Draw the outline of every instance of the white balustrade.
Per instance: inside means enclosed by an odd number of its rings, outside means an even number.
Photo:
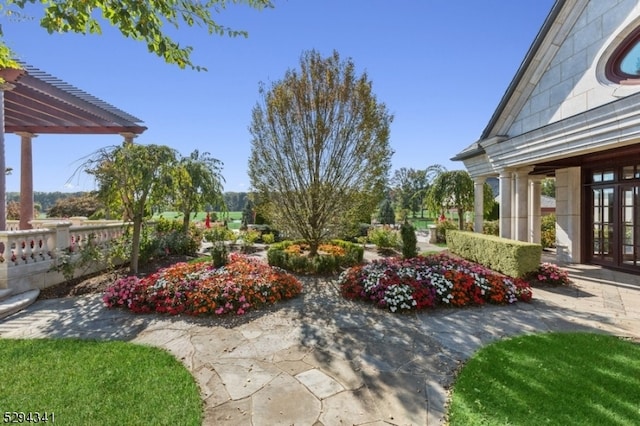
[[[66,251],[72,256],[76,256],[86,247],[91,244],[104,248],[108,246],[110,242],[122,236],[130,224],[117,221],[91,221],[85,220],[76,226],[69,222],[54,220],[39,220],[32,223],[33,229],[0,231],[0,288],[12,288],[15,292],[27,290],[33,288],[43,288],[60,283],[64,280],[60,273],[51,273],[52,268],[56,263],[56,258],[62,252]],[[8,224],[8,228],[12,228],[13,224]]]

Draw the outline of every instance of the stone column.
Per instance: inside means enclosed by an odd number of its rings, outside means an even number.
[[[32,138],[37,136],[27,132],[16,132],[21,138],[21,153],[20,176],[20,218],[19,229],[24,230],[33,228],[30,222],[33,218],[34,208],[33,183],[33,175]]]
[[[482,233],[483,229],[484,203],[484,184],[486,180],[486,177],[475,177],[474,180],[474,232]]]
[[[530,192],[529,215],[529,227],[530,231],[529,238],[529,242],[541,244],[541,182],[544,176],[532,176],[530,180]]]
[[[581,167],[570,167],[556,170],[556,240],[557,258],[558,262],[581,263],[581,231],[580,227],[581,221]]]
[[[500,221],[499,226],[499,236],[505,238],[511,238],[512,220],[512,172],[508,170],[501,170],[499,177],[500,203],[499,210]]]
[[[129,132],[122,132],[121,135],[124,139],[123,144],[128,144],[133,143],[133,139],[138,136],[137,135],[137,134]]]
[[[530,167],[516,170],[515,208],[515,239],[519,241],[529,241],[528,228],[529,227],[528,218],[529,208],[528,210],[529,186],[528,174],[531,170]]]

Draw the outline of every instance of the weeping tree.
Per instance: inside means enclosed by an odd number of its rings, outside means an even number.
[[[138,262],[140,251],[140,239],[143,221],[151,212],[151,207],[155,201],[163,199],[173,193],[173,176],[177,154],[171,147],[160,145],[142,145],[131,143],[100,149],[89,157],[81,167],[87,173],[94,176],[98,185],[98,197],[107,205],[119,204],[122,208],[124,221],[133,221],[130,273],[136,274],[138,270]]]
[[[469,174],[466,170],[442,171],[434,180],[432,185],[427,194],[427,202],[429,210],[440,212],[450,209],[455,208],[458,213],[459,229],[464,229],[464,216],[465,212],[474,210],[474,182]],[[491,211],[494,201],[493,193],[489,184],[485,183],[484,186],[483,205],[485,214]]]
[[[177,210],[183,213],[183,232],[188,232],[191,213],[202,211],[208,206],[212,206],[216,210],[225,210],[224,198],[222,193],[224,179],[221,173],[222,169],[222,162],[214,158],[207,152],[200,153],[197,149],[188,156],[180,159],[173,171],[174,197],[174,205]]]
[[[366,73],[357,76],[352,60],[341,60],[337,51],[324,59],[316,50],[302,53],[299,69],[288,69],[283,79],[275,82],[267,89],[263,84],[259,91],[261,98],[253,110],[250,132],[252,136],[252,148],[249,163],[249,174],[253,188],[261,199],[268,200],[262,211],[275,227],[306,239],[313,257],[322,241],[346,231],[352,218],[372,215],[383,196],[392,153],[389,142],[389,129],[392,118],[384,104],[377,101]]]

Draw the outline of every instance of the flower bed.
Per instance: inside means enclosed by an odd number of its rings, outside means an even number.
[[[498,304],[510,304],[519,301],[530,301],[532,297],[531,288],[525,280],[512,278],[496,273],[482,266],[443,254],[402,260],[396,258],[392,259],[377,260],[367,265],[350,268],[341,274],[338,281],[343,296],[349,299],[360,299],[369,301],[381,308],[387,308],[392,312],[413,310],[443,306],[459,307],[489,303]]]
[[[229,262],[226,266],[216,269],[209,262],[195,263],[179,263],[143,278],[129,277],[118,280],[106,290],[102,299],[107,307],[125,307],[136,313],[154,312],[174,314],[184,313],[190,315],[214,314],[219,315],[230,313],[241,315],[251,309],[265,305],[273,304],[280,300],[295,297],[302,291],[302,285],[297,278],[279,269],[271,267],[257,259],[234,253],[229,256]]]
[[[332,274],[337,272],[344,268],[352,266],[362,262],[364,250],[361,246],[348,242],[340,240],[332,240],[318,246],[318,255],[313,257],[309,257],[309,245],[302,241],[285,241],[271,245],[267,253],[268,261],[270,265],[279,267],[295,273],[306,274]]]
[[[561,269],[556,265],[545,262],[540,265],[538,269],[525,277],[532,285],[551,286],[561,286],[570,284],[570,280],[567,271]]]

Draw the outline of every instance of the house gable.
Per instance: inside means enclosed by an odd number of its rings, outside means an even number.
[[[563,123],[570,119],[572,128],[584,134],[592,126],[599,125],[593,111],[610,109],[615,112],[608,117],[617,119],[615,102],[640,92],[640,85],[621,85],[608,81],[605,75],[606,64],[616,47],[634,30],[640,26],[640,0],[595,1],[583,0],[558,0],[554,5],[524,60],[479,140],[458,154],[453,160],[463,160],[473,175],[494,173],[503,167],[515,167],[531,165],[546,155],[547,131],[565,133],[567,129]],[[561,150],[554,151],[554,156],[572,155],[570,151]],[[575,121],[584,123],[586,127],[582,130],[575,126]],[[520,151],[509,161],[503,156],[516,154],[514,150]],[[524,149],[534,154],[531,158],[524,154]],[[526,146],[521,145],[523,141],[529,142]]]

